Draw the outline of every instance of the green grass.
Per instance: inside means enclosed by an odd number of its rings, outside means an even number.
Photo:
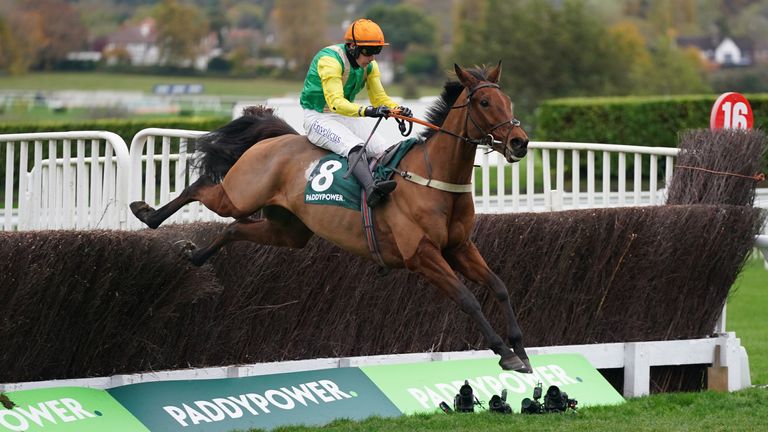
[[[16,76],[0,76],[0,87],[4,90],[52,91],[61,90],[91,90],[138,91],[152,93],[156,84],[201,84],[205,87],[203,95],[235,95],[243,97],[252,96],[279,96],[299,92],[301,88],[301,83],[294,81],[270,79],[243,79],[185,76],[167,76],[96,73],[84,72],[86,73],[33,73]]]
[[[229,116],[235,101],[255,101],[269,97],[298,96],[303,86],[303,80],[286,80],[267,78],[231,78],[196,76],[149,75],[85,72],[81,73],[33,73],[17,76],[0,75],[0,122],[71,121],[107,118],[129,118],[133,119],[171,117],[180,115],[211,116],[224,115]],[[39,91],[46,93],[65,90],[141,92],[151,97],[156,84],[194,84],[202,84],[204,89],[202,95],[173,96],[179,107],[179,111],[166,113],[156,112],[141,114],[118,108],[72,108],[53,110],[44,103],[35,103],[30,95]],[[386,86],[388,93],[393,96],[402,96],[404,91],[402,86],[395,84]],[[424,87],[420,89],[420,95],[435,95],[440,93],[440,89],[435,87]],[[219,98],[219,107],[197,103],[213,96]],[[25,98],[2,98],[5,92],[16,93],[27,93]],[[367,101],[364,91],[357,99]]]
[[[629,431],[762,431],[768,424],[768,388],[752,388],[732,393],[718,393],[714,392],[663,394],[629,400],[626,404],[617,406],[581,408],[574,413],[539,415],[524,415],[520,414],[504,415],[490,413],[486,411],[474,414],[445,414],[441,412],[385,419],[374,417],[361,421],[337,420],[324,427],[283,427],[274,430],[279,432],[320,431],[437,431],[500,432],[525,430],[538,432],[551,431]]]
[[[50,91],[61,90],[94,90],[139,91],[152,94],[155,84],[201,84],[205,87],[202,95],[235,96],[241,99],[293,95],[299,95],[304,80],[287,80],[267,78],[228,78],[220,77],[118,74],[89,72],[81,73],[33,73],[17,76],[0,75],[0,90]],[[393,96],[402,96],[403,86],[394,84],[386,86],[388,93]],[[436,87],[421,87],[419,93],[423,95],[436,95],[440,93],[440,89]],[[360,97],[365,97],[364,92]]]
[[[752,384],[768,384],[768,316],[765,312],[768,308],[768,272],[765,268],[762,260],[752,259],[747,262],[739,277],[733,286],[727,303],[726,326],[727,331],[734,331],[746,348],[749,358]]]

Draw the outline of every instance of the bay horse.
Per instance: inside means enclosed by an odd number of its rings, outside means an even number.
[[[530,373],[531,367],[505,284],[489,267],[470,238],[475,216],[471,185],[475,155],[478,144],[488,144],[509,162],[516,162],[526,155],[529,138],[512,112],[511,99],[499,89],[500,63],[494,67],[466,69],[454,65],[458,82],[447,83],[439,100],[430,109],[426,118],[440,128],[422,133],[422,140],[399,162],[398,169],[432,179],[430,186],[408,182],[405,176],[396,176],[397,187],[383,204],[376,207],[374,213],[381,260],[387,267],[406,268],[421,275],[444,293],[477,323],[489,348],[501,357],[499,363],[502,369]],[[130,207],[135,216],[153,229],[185,205],[196,200],[221,216],[236,219],[208,245],[200,248],[189,242],[186,256],[196,265],[200,265],[228,242],[245,240],[267,245],[302,248],[315,234],[353,253],[373,259],[364,235],[359,212],[338,206],[305,204],[304,191],[311,170],[328,152],[315,146],[267,108],[260,107],[199,139],[201,177],[170,202],[156,210],[143,201],[132,202]],[[506,332],[511,350],[494,330],[481,310],[480,303],[454,272],[489,288],[507,315]],[[460,192],[435,188],[447,183],[463,187]],[[249,217],[260,210],[262,218],[255,220]]]

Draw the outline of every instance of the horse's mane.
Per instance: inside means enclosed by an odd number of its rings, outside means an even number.
[[[196,150],[199,156],[196,162],[201,171],[201,175],[206,175],[215,181],[220,181],[228,171],[246,150],[258,142],[270,138],[290,134],[298,135],[297,131],[281,118],[275,115],[273,109],[263,106],[249,106],[243,109],[242,116],[213,131],[198,138],[196,144]]]
[[[429,122],[437,126],[442,126],[456,100],[464,89],[463,85],[459,82],[454,80],[445,83],[444,87],[439,99],[427,110],[426,119]],[[487,80],[488,67],[483,66],[479,66],[465,70],[479,80]],[[420,133],[420,137],[425,141],[433,136],[437,131],[431,129],[427,129]]]

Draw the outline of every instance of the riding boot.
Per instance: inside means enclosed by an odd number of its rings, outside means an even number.
[[[387,195],[395,189],[397,183],[393,180],[375,182],[368,165],[368,160],[362,146],[358,145],[349,151],[348,160],[354,165],[352,168],[352,173],[361,184],[365,190],[367,197],[366,202],[368,206],[372,208],[377,206],[385,199]],[[361,159],[355,163],[354,162],[357,158]]]

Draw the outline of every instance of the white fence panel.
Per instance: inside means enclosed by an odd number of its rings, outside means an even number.
[[[127,220],[127,197],[130,166],[127,147],[121,137],[113,133],[104,131],[78,131],[11,134],[0,134],[0,143],[5,142],[6,171],[2,187],[4,194],[2,216],[3,230],[77,229],[125,228]]]
[[[525,162],[510,165],[497,153],[487,154],[488,148],[479,148],[475,162],[478,167],[475,174],[476,190],[475,202],[477,213],[537,212],[569,209],[663,204],[665,188],[671,178],[675,158],[679,150],[675,148],[631,146],[609,144],[554,142],[531,142]],[[603,172],[599,179],[596,172]],[[632,161],[631,170],[628,162]]]

